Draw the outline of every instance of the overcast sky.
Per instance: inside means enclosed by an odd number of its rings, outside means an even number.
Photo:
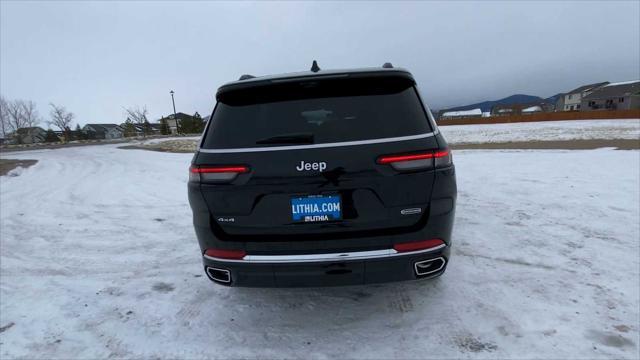
[[[33,99],[45,121],[48,117],[50,102],[63,105],[76,114],[78,123],[119,123],[124,120],[123,107],[147,105],[153,120],[172,111],[169,90],[175,90],[177,111],[205,114],[212,112],[216,88],[246,73],[257,75],[307,70],[316,58],[321,68],[339,68],[379,66],[388,61],[412,71],[426,99],[434,109],[501,98],[518,92],[546,97],[590,82],[640,79],[640,2],[545,2],[446,2],[248,3],[143,1],[139,2],[34,2],[1,1],[0,6],[0,92],[6,99]]]

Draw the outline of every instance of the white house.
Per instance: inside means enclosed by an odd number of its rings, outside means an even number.
[[[8,139],[6,141],[7,143],[16,144],[25,144],[40,143],[45,142],[47,132],[40,127],[27,127],[25,128],[21,128],[11,134],[7,134]]]
[[[594,91],[610,83],[608,82],[602,82],[593,84],[585,85],[568,92],[564,96],[564,103],[562,111],[571,111],[580,110],[581,106],[582,99],[590,94]]]
[[[88,134],[89,138],[94,139],[118,139],[123,137],[124,129],[120,126],[116,124],[87,124],[82,128],[83,132]]]

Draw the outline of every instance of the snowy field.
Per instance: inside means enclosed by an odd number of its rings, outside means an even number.
[[[640,119],[619,120],[583,120],[516,123],[471,125],[439,126],[440,130],[444,135],[448,143],[453,144],[498,143],[505,142],[573,140],[580,139],[640,139]]]
[[[451,264],[443,277],[432,281],[317,289],[263,289],[227,288],[214,285],[204,276],[186,195],[187,169],[192,155],[118,149],[116,144],[2,154],[3,158],[37,159],[38,164],[0,179],[0,358],[386,358],[637,358],[639,348],[640,152],[607,150],[563,151],[453,151],[460,186]],[[441,128],[450,139],[453,126]]]

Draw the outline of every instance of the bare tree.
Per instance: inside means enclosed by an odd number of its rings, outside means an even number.
[[[5,101],[6,107],[5,113],[6,117],[5,127],[5,131],[10,132],[18,132],[18,129],[37,126],[36,125],[41,121],[37,112],[35,103],[33,101],[16,100],[12,101]],[[16,141],[21,142],[20,136],[18,136]]]
[[[10,131],[14,132],[21,128],[25,127],[26,125],[23,107],[21,100],[11,101],[7,102],[7,110],[8,120],[7,124]]]
[[[40,119],[39,115],[37,111],[35,102],[28,100],[30,101],[20,101],[23,109],[25,127],[34,127],[40,123]]]
[[[4,97],[0,96],[0,135],[2,138],[6,138],[7,133],[9,129],[8,118],[9,120],[8,109],[8,104]]]
[[[136,106],[135,108],[124,108],[128,118],[132,120],[135,124],[139,125],[143,130],[143,136],[146,137],[147,131],[144,131],[145,127],[145,124],[148,124],[148,120],[147,118],[148,112],[146,105],[141,108]]]
[[[70,141],[69,137],[70,127],[73,120],[75,116],[72,112],[67,111],[65,107],[56,105],[52,103],[49,104],[52,108],[50,112],[51,121],[48,122],[49,125],[52,125],[57,127],[64,133],[65,141]]]

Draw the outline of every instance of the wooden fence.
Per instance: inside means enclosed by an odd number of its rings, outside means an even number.
[[[585,111],[549,112],[537,113],[526,115],[517,115],[469,118],[455,119],[441,119],[437,121],[438,126],[457,125],[487,124],[526,122],[559,121],[572,120],[587,120],[610,119],[640,119],[640,109],[632,110],[619,110],[613,111],[609,110],[599,111]]]

